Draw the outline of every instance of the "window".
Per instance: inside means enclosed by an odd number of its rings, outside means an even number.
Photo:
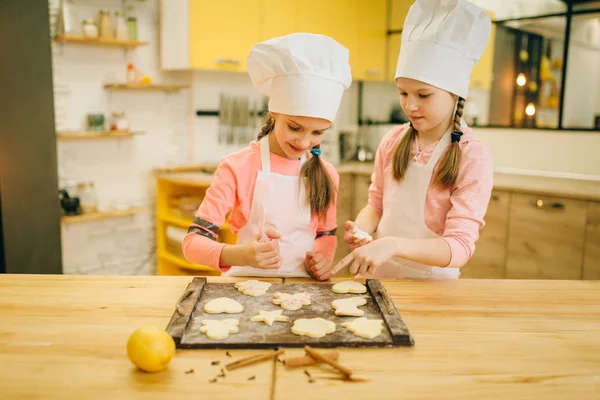
[[[466,122],[473,125],[530,128],[600,130],[600,0],[471,0],[493,15],[494,27],[489,45],[493,50],[493,60],[491,84],[485,85],[472,84],[465,110]]]

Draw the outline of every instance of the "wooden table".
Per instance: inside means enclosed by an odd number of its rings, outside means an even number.
[[[208,383],[225,363],[256,353],[252,351],[230,351],[230,358],[221,350],[179,350],[167,370],[156,374],[139,373],[127,359],[125,349],[128,337],[136,328],[146,325],[166,326],[176,303],[191,277],[120,277],[0,275],[0,399],[32,398],[123,398],[290,399],[379,398],[438,399],[600,399],[600,281],[521,281],[497,280],[419,281],[387,280],[383,281],[415,339],[415,348],[381,349],[340,349],[340,362],[353,370],[358,382],[344,382],[328,365],[288,370],[279,363],[268,362],[230,372],[216,383]],[[288,349],[283,357],[302,354],[300,349]],[[208,278],[213,282],[234,281],[230,278]],[[316,382],[309,384],[305,368]],[[210,366],[217,359],[221,366]]]

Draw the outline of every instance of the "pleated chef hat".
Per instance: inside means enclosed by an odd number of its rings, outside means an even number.
[[[402,33],[402,43],[396,70],[395,78],[402,77],[410,78],[424,82],[445,90],[464,98],[467,96],[472,69],[483,53],[489,40],[491,28],[491,18],[485,11],[466,0],[417,0],[411,7],[406,18]]]
[[[330,37],[318,34],[297,33],[271,39],[257,44],[250,50],[247,60],[247,69],[254,86],[259,91],[269,97],[269,111],[290,115],[323,118],[333,122],[339,108],[344,90],[350,86],[352,80],[349,62],[349,50]]]

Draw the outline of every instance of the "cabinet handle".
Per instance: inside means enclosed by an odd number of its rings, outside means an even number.
[[[500,200],[500,196],[495,194],[494,193],[491,197],[491,200],[495,201],[499,201]]]
[[[381,74],[382,73],[378,70],[372,69],[366,69],[365,71],[365,75],[368,76],[380,76]]]
[[[565,209],[565,205],[563,203],[559,202],[551,202],[545,201],[542,199],[539,199],[535,200],[531,200],[530,203],[533,207],[540,209],[552,208],[553,209]]]
[[[234,59],[230,59],[222,58],[219,57],[215,59],[215,63],[219,65],[227,64],[231,65],[240,66],[241,64],[242,63],[238,60]]]

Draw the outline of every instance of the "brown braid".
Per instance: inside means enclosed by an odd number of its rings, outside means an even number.
[[[441,161],[439,169],[435,179],[435,183],[445,189],[448,189],[454,186],[457,178],[462,157],[462,151],[460,147],[459,141],[453,141],[446,151]],[[453,132],[462,132],[460,123],[464,109],[465,99],[459,97],[456,112],[454,118]]]
[[[270,113],[267,113],[266,116],[264,125],[262,126],[257,138],[257,140],[259,140],[268,135],[274,128],[275,124],[275,120]]]

